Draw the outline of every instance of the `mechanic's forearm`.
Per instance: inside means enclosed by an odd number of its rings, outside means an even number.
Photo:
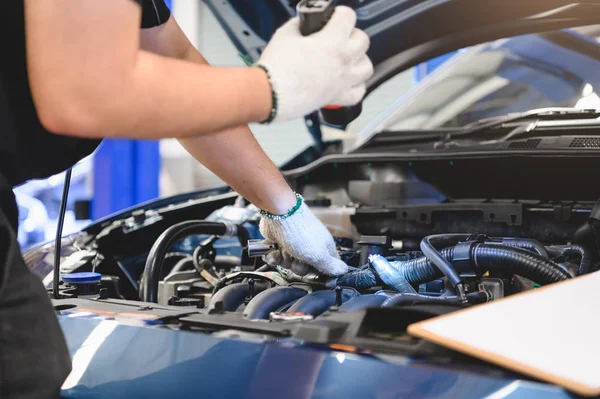
[[[245,124],[216,133],[178,140],[189,153],[244,197],[260,208],[275,213],[283,213],[290,209],[295,203],[295,196],[278,169],[263,151],[250,130]],[[199,64],[209,65],[207,61],[189,41],[173,17],[163,25],[155,28],[144,30],[141,35],[141,47],[145,50],[168,57],[181,59]]]
[[[33,96],[40,119],[49,130],[62,134],[98,138],[106,136],[148,138],[195,136],[265,119],[269,116],[271,105],[271,89],[265,72],[258,68],[217,68],[161,56],[139,49],[139,27],[140,10],[134,1],[109,1],[85,0],[71,1],[49,0],[26,0],[26,27],[28,70]]]
[[[258,207],[273,213],[280,214],[290,209],[295,203],[295,197],[291,189],[276,166],[265,153],[256,140],[248,126],[243,125],[222,131],[218,133],[179,140],[186,150],[196,159],[249,201]],[[144,31],[141,37],[141,45],[145,49],[165,56],[184,59],[198,64],[209,64],[187,39],[173,18],[163,26]]]
[[[211,135],[179,140],[187,151],[201,163],[222,179],[236,191],[259,208],[278,214],[286,213],[295,203],[295,197],[291,189],[278,169],[267,156],[257,142],[248,127],[242,126]]]
[[[127,101],[131,102],[119,108],[128,110],[129,115],[132,105],[135,114],[130,117],[121,114],[120,118],[126,118],[124,130],[131,129],[141,132],[146,138],[159,137],[168,131],[170,137],[186,137],[209,133],[247,123],[263,121],[269,116],[271,107],[271,89],[266,74],[260,68],[225,68],[200,65],[178,60],[172,60],[142,52],[138,58],[133,87],[133,93]],[[160,98],[159,102],[151,100]]]
[[[87,137],[122,137],[152,139],[161,138],[195,136],[242,124],[264,120],[269,116],[271,104],[270,87],[265,73],[257,68],[216,68],[163,57],[140,50],[129,79],[117,82],[95,91],[67,88],[63,94],[64,102],[57,104],[50,104],[37,97],[36,101],[42,122],[48,122],[48,127],[56,133]],[[58,113],[57,106],[63,108]],[[43,112],[47,106],[48,113]],[[60,119],[54,120],[57,115]]]

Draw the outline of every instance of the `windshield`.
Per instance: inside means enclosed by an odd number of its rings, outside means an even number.
[[[388,131],[414,130],[447,127],[462,127],[481,119],[540,108],[553,107],[600,108],[600,98],[595,94],[600,85],[600,61],[554,43],[539,35],[527,35],[495,41],[462,51],[403,97],[387,111],[377,125]],[[586,45],[596,47],[600,56],[600,44],[578,35],[576,42],[585,41]]]

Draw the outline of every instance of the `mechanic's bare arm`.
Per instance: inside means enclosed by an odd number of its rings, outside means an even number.
[[[88,137],[122,136],[148,138],[195,136],[250,122],[265,120],[269,116],[272,101],[270,85],[265,72],[258,68],[217,68],[160,56],[139,49],[140,8],[134,1],[116,0],[25,0],[28,68],[34,100],[42,123],[50,130],[56,133]]]
[[[258,207],[277,214],[283,213],[290,209],[295,203],[295,196],[278,169],[267,156],[259,145],[248,127],[244,125],[213,134],[180,139],[180,142],[192,156],[231,186],[235,190]],[[166,23],[158,27],[143,30],[141,36],[141,45],[143,49],[168,57],[178,58],[201,64],[208,64],[202,56],[192,45],[178,25],[172,16]]]
[[[305,37],[300,34],[299,18],[293,18],[276,31],[262,54],[258,63],[269,71],[268,75],[260,68],[218,68],[155,54],[139,49],[140,6],[133,0],[25,0],[28,69],[33,97],[41,121],[48,130],[62,134],[89,137],[114,136],[148,138],[196,136],[266,119],[281,121],[299,118],[328,104],[351,105],[361,100],[366,90],[365,81],[372,75],[373,67],[366,54],[369,44],[368,36],[356,28],[356,14],[351,8],[339,6],[328,23],[321,31]],[[277,109],[272,113],[272,89],[277,97]]]

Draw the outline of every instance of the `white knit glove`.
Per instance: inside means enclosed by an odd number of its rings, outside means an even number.
[[[310,266],[314,267],[317,271],[325,275],[336,276],[342,275],[348,271],[348,266],[339,258],[333,238],[327,229],[312,213],[303,202],[301,206],[291,217],[280,220],[275,220],[262,216],[260,223],[260,232],[266,239],[279,245],[280,250],[271,251],[265,258],[266,262],[273,266],[277,265],[291,270],[298,275],[305,275],[308,271]]]
[[[366,90],[365,82],[373,73],[373,66],[366,54],[370,44],[370,40],[366,33],[355,28],[357,17],[353,9],[343,6],[337,6],[327,25],[320,31],[305,37],[301,35],[299,18],[295,17],[278,29],[263,52],[257,64],[267,69],[272,87],[277,99],[275,121],[284,121],[303,117],[327,105],[352,106],[363,100]]]

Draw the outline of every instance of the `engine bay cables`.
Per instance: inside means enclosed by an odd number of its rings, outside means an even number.
[[[58,217],[55,241],[54,268],[53,271],[53,297],[56,299],[60,299],[60,293],[59,289],[60,279],[60,272],[61,254],[62,234],[63,230],[69,191],[72,173],[72,168],[70,168],[66,171],[62,194]]]

